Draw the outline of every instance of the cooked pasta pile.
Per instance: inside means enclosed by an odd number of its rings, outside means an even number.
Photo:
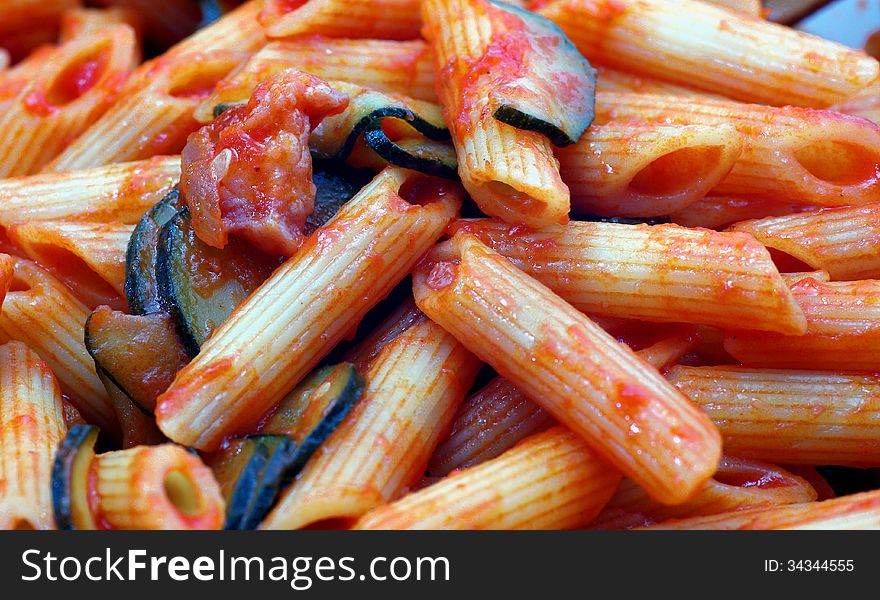
[[[880,489],[837,497],[822,475],[829,467],[880,468],[880,64],[865,53],[768,21],[757,0],[250,0],[246,2],[9,0],[0,9],[0,528],[71,529],[687,529],[880,528]]]

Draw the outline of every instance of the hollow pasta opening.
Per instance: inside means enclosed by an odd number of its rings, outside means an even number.
[[[880,152],[853,143],[835,140],[820,140],[799,148],[794,155],[799,164],[815,178],[836,185],[855,185],[880,179]]]
[[[738,465],[740,466],[720,468],[713,477],[716,481],[724,485],[742,488],[748,488],[755,487],[764,489],[781,486],[783,482],[781,476],[777,473],[758,468],[750,468],[746,466]]]
[[[37,527],[29,520],[25,518],[19,518],[14,524],[11,529],[15,531],[32,531],[37,530]]]
[[[659,157],[636,174],[630,182],[628,187],[631,191],[641,195],[656,196],[673,196],[684,193],[696,183],[710,175],[716,170],[723,153],[724,146],[685,147]]]
[[[524,204],[531,200],[529,196],[517,190],[508,184],[500,181],[489,181],[486,185],[487,190],[493,194],[507,198]]]
[[[100,81],[107,67],[108,57],[105,46],[93,50],[77,58],[61,71],[47,90],[46,99],[52,106],[61,107],[71,103],[84,95]]]
[[[82,301],[91,306],[104,304],[121,309],[119,295],[114,288],[99,275],[81,258],[72,252],[58,246],[47,244],[33,244],[30,250],[37,263],[49,270],[71,288]]]
[[[165,476],[163,483],[165,494],[171,504],[181,513],[190,517],[198,516],[202,510],[201,501],[198,489],[188,474],[180,470],[171,470]]]
[[[446,195],[447,191],[447,183],[436,178],[423,175],[412,175],[407,178],[400,187],[398,191],[398,195],[409,204],[423,206],[431,203]]]

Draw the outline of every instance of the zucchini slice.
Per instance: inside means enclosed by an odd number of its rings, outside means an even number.
[[[194,356],[217,327],[224,323],[238,305],[268,277],[279,263],[277,258],[267,256],[248,244],[232,238],[227,246],[221,250],[209,246],[198,239],[192,227],[189,210],[184,208],[167,223],[160,232],[156,268],[158,289],[163,305],[168,306],[177,323],[185,347]]]
[[[98,428],[90,425],[73,425],[57,450],[53,466],[51,486],[54,512],[57,527],[61,530],[95,530],[99,527],[92,514],[89,504],[89,486],[90,468],[95,455],[95,446],[99,432]]]
[[[327,118],[312,132],[310,143],[313,153],[320,158],[348,161],[354,156],[359,167],[378,161],[381,166],[390,164],[452,178],[456,175],[457,164],[450,141],[450,135],[438,105],[402,96],[379,92],[348,83],[332,82],[333,88],[350,95],[349,107],[341,113]],[[374,160],[364,159],[354,154],[357,144],[361,138],[375,155]]]
[[[493,116],[499,121],[520,129],[542,133],[556,146],[566,146],[578,141],[594,119],[596,71],[557,25],[537,14],[502,2],[490,0],[495,7],[520,18],[525,30],[511,33],[526,37],[521,42],[525,48],[521,68],[517,73],[503,74],[489,95],[490,106],[494,107]]]
[[[156,257],[159,231],[181,209],[183,204],[176,185],[166,196],[146,213],[134,230],[130,239],[126,255],[126,268],[125,289],[127,301],[132,314],[141,315],[160,310],[156,281]]]
[[[225,529],[240,530],[256,529],[273,505],[280,491],[287,471],[296,453],[296,444],[286,435],[254,435],[232,440],[208,462],[227,502]]]
[[[101,368],[96,366],[97,375],[107,391],[122,432],[122,448],[126,449],[141,445],[155,445],[165,442],[167,439],[158,428],[155,421],[127,396]]]
[[[154,411],[157,397],[169,387],[177,372],[187,364],[191,357],[180,339],[173,319],[167,313],[154,313],[147,315],[130,315],[100,306],[89,317],[85,326],[85,346],[94,360],[99,373],[103,372],[109,380],[145,413],[150,415]]]
[[[309,235],[330,220],[343,205],[359,192],[361,188],[369,182],[373,176],[371,172],[352,168],[341,164],[323,160],[315,159],[312,166],[312,176],[316,189],[316,193],[313,213],[307,218],[304,233]]]
[[[350,362],[320,368],[302,382],[280,402],[276,410],[264,423],[259,433],[289,436],[297,445],[296,455],[289,466],[287,473],[288,478],[295,477],[322,443],[326,440],[348,414],[364,392],[365,381]]]

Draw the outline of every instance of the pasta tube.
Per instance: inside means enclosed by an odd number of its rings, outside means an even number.
[[[556,422],[547,412],[531,401],[510,382],[501,377],[497,377],[462,404],[451,428],[449,436],[439,444],[428,465],[427,472],[432,477],[443,477],[455,470],[474,466],[496,457],[513,446],[522,439],[551,427]]]
[[[119,6],[115,6],[104,9],[80,8],[68,10],[62,16],[60,21],[59,42],[64,43],[73,39],[93,35],[101,29],[112,25],[125,24],[130,26],[136,32],[140,32],[140,17],[136,12]]]
[[[526,437],[549,428],[556,422],[547,412],[531,401],[511,383],[501,377],[497,377],[462,404],[446,439],[439,444],[429,463],[427,471],[430,477],[445,476],[454,470],[472,466],[496,457]],[[658,370],[666,367],[694,348],[699,341],[699,334],[694,327],[682,326],[673,331],[671,335],[635,353]]]
[[[591,529],[626,529],[649,525],[670,519],[717,514],[749,507],[784,505],[816,501],[818,493],[806,480],[783,469],[767,463],[724,456],[715,474],[694,498],[683,504],[675,506],[663,506],[650,499],[644,491],[630,480],[623,480],[615,496],[590,526]]]
[[[90,222],[136,224],[147,210],[157,203],[167,194],[180,178],[180,157],[157,157],[141,161],[59,174],[44,174],[0,180],[0,226],[7,227],[19,222],[70,220],[86,220]]]
[[[482,0],[423,0],[422,15],[425,22],[424,33],[433,51],[435,69],[438,75],[437,90],[457,153],[460,177],[465,188],[485,213],[508,221],[537,227],[567,221],[570,207],[570,192],[562,179],[548,139],[537,132],[518,129],[497,120],[489,103],[492,82],[488,72],[505,68],[504,64],[485,67],[482,72],[472,68],[474,64],[504,42],[503,10]]]
[[[195,113],[196,119],[205,124],[213,120],[215,107],[224,103],[238,102],[249,97],[259,83],[284,69],[293,68],[309,73],[327,81],[343,81],[381,92],[395,93],[427,101],[436,102],[432,56],[426,43],[421,40],[403,41],[334,39],[319,37],[310,37],[304,40],[287,40],[271,42],[257,52],[241,67],[224,79],[212,94],[202,101]]]
[[[714,472],[720,453],[720,437],[713,425],[647,363],[541,284],[533,280],[471,235],[460,232],[426,258],[414,276],[414,293],[419,308],[566,426],[577,433],[613,465],[640,484],[659,502],[674,504],[687,500]]]
[[[13,285],[3,301],[0,323],[0,342],[15,340],[25,343],[50,366],[65,393],[87,420],[118,437],[118,428],[113,408],[102,384],[96,374],[94,364],[84,345],[84,325],[90,312],[63,284],[33,263],[23,259],[15,258]]]
[[[283,265],[235,311],[202,347],[200,354],[178,374],[170,389],[158,399],[157,419],[160,429],[174,441],[202,449],[214,449],[226,435],[248,430],[354,328],[369,308],[384,297],[409,271],[424,251],[439,237],[458,209],[462,195],[452,183],[426,178],[398,169],[386,169],[340,210],[332,220],[309,237],[298,253]]]
[[[851,282],[821,282],[807,276],[790,287],[806,318],[807,328],[805,335],[797,336],[766,332],[740,331],[728,332],[724,342],[725,351],[744,364],[761,367],[875,371],[880,370],[880,329],[877,324],[880,319],[880,280],[863,280]],[[743,322],[742,326],[752,326]]]
[[[110,100],[129,73],[136,59],[136,42],[134,32],[128,25],[116,25],[102,30],[91,36],[75,39],[57,48],[42,64],[31,82],[22,89],[15,101],[0,116],[0,136],[4,141],[0,151],[0,178],[35,173],[62,151],[66,143],[80,134],[109,107]]]
[[[119,101],[52,161],[44,170],[52,172],[62,172],[83,169],[113,163],[139,160],[153,156],[179,154],[186,143],[187,136],[199,128],[199,124],[193,116],[194,111],[222,78],[248,56],[242,53],[226,51],[191,54],[178,60],[154,62],[151,68],[140,70],[137,77],[133,77]]]
[[[417,311],[396,312],[383,329],[393,328],[396,334],[362,370],[367,383],[363,395],[347,418],[325,442],[297,479],[284,493],[278,505],[262,524],[265,529],[295,529],[333,519],[355,519],[371,509],[395,499],[422,477],[431,453],[453,419],[456,409],[466,394],[482,364],[449,334]],[[400,322],[407,328],[398,332]]]
[[[788,215],[813,209],[812,207],[792,202],[759,198],[739,198],[728,196],[710,196],[701,199],[690,205],[669,215],[671,221],[682,226],[695,228],[699,227],[713,229],[721,229],[740,221],[767,217]]]
[[[571,191],[571,204],[574,211],[589,214],[635,217],[649,217],[666,215],[689,206],[709,193],[727,176],[739,158],[742,150],[742,138],[733,126],[628,124],[608,123],[591,127],[577,144],[559,150],[560,172]]]
[[[49,367],[31,350],[20,342],[10,342],[0,347],[0,529],[55,529],[50,493],[54,452],[68,430],[63,414],[61,391]]]
[[[599,93],[597,97],[596,122],[600,124],[610,122],[719,126],[734,126],[743,138],[743,150],[729,174],[712,190],[713,194],[796,202],[821,206],[842,206],[876,201],[880,185],[880,126],[863,119],[828,110],[821,111],[787,106],[781,108],[701,98],[670,97],[650,95]]]
[[[662,322],[681,322],[740,328],[744,322],[754,329],[800,334],[806,329],[804,317],[789,288],[785,285],[765,248],[748,235],[682,228],[674,225],[654,226],[583,222],[530,231],[485,219],[458,222],[453,227],[473,234],[584,313]]]
[[[21,248],[25,255],[44,267],[52,269],[72,289],[83,295],[83,290],[97,290],[95,298],[111,296],[114,291],[124,297],[126,249],[134,226],[115,223],[105,224],[65,221],[36,221],[11,226],[7,230],[11,240]]]
[[[537,433],[497,458],[455,474],[435,484],[368,513],[354,527],[358,529],[568,529],[586,524],[596,515],[612,496],[620,480],[619,472],[604,463],[578,436],[562,427],[557,426],[543,433]]]
[[[132,530],[170,530],[221,529],[225,513],[225,502],[211,471],[198,457],[175,445],[167,444],[158,446],[140,446],[125,450],[100,454],[95,457],[91,469],[94,485],[90,506],[93,517],[100,528]]]
[[[721,431],[725,449],[739,456],[756,458],[784,464],[880,466],[880,420],[880,379],[877,375],[826,371],[774,370],[724,366],[710,367],[674,366],[666,377],[706,413]]]
[[[732,229],[750,234],[763,244],[797,258],[815,269],[827,271],[834,280],[880,279],[880,201],[858,206],[827,209],[773,217],[737,223]]]
[[[724,513],[716,515],[669,521],[653,526],[648,529],[685,530],[691,529],[740,530],[812,529],[817,530],[874,530],[880,528],[880,491],[871,491],[818,502],[798,504],[776,507],[765,507]]]
[[[350,37],[404,40],[418,38],[420,30],[419,0],[265,0],[265,7],[260,15],[260,21],[266,28],[267,36],[274,38],[291,37],[306,34],[318,34],[333,37]]]
[[[866,87],[880,74],[877,61],[860,52],[830,41],[798,32],[786,27],[694,0],[562,0],[549,4],[538,12],[560,26],[590,60],[704,89],[743,101],[779,105],[826,107],[851,96]]]

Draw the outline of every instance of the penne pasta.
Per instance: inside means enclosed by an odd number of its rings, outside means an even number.
[[[10,239],[20,248],[26,256],[54,273],[90,305],[112,297],[114,292],[124,297],[126,251],[134,226],[116,223],[103,224],[63,221],[35,221],[28,223],[15,224],[7,228]]]
[[[395,499],[421,478],[434,447],[450,425],[457,407],[466,394],[482,364],[449,334],[412,307],[404,306],[402,311],[397,311],[380,330],[394,329],[395,336],[384,344],[375,357],[358,365],[367,383],[363,395],[349,415],[328,439],[291,486],[284,493],[278,504],[261,526],[266,529],[296,529],[333,519],[355,519],[372,509]],[[367,345],[368,356],[374,350]],[[401,321],[406,328],[399,332]]]
[[[368,513],[355,524],[356,529],[569,529],[587,524],[612,496],[620,480],[620,474],[604,463],[578,436],[562,427],[558,426],[542,433],[538,433],[496,458],[452,475],[435,484]]]
[[[570,190],[572,210],[580,213],[612,216],[649,217],[666,215],[685,208],[704,197],[729,174],[742,153],[742,138],[736,129],[729,125],[694,125],[672,126],[649,124],[618,124],[613,122],[590,128],[577,144],[559,150],[560,172]]]
[[[716,126],[732,125],[743,137],[743,150],[730,172],[712,191],[713,195],[725,195],[826,206],[840,206],[876,201],[880,183],[880,126],[863,119],[827,110],[821,111],[792,107],[779,108],[700,98],[689,98],[631,94],[597,94],[596,123],[623,122]]]
[[[383,171],[324,226],[309,237],[301,249],[252,294],[201,348],[201,353],[179,373],[168,391],[158,399],[157,420],[161,430],[172,440],[202,449],[215,448],[226,435],[247,430],[326,355],[341,340],[350,333],[370,307],[384,297],[407,274],[419,257],[441,234],[458,209],[462,196],[454,184],[428,179],[396,168]]]
[[[687,500],[714,471],[720,454],[720,439],[716,429],[660,376],[657,371],[544,286],[531,279],[471,235],[461,232],[429,255],[414,275],[414,293],[419,308],[566,426],[577,433],[613,465],[640,484],[659,502],[674,504]],[[524,306],[540,307],[540,311],[522,310]]]
[[[879,80],[861,92],[832,107],[831,109],[844,113],[865,118],[877,124],[880,124],[880,80]]]
[[[174,530],[221,529],[225,510],[225,503],[211,471],[198,457],[180,446],[167,444],[158,446],[139,446],[130,449],[100,454],[94,458],[89,475],[94,478],[94,491],[90,500],[90,510],[98,528],[132,530]]]
[[[266,29],[266,34],[273,39],[309,34],[317,34],[335,37],[375,38],[397,40],[415,39],[419,36],[421,21],[419,14],[419,0],[265,0],[265,6],[259,18]]]
[[[816,269],[827,271],[834,280],[877,279],[880,275],[880,201],[858,206],[828,209],[747,221],[735,224],[733,230],[749,233],[766,246],[788,254]]]
[[[95,223],[113,223],[136,224],[147,210],[161,200],[172,188],[180,178],[180,157],[154,157],[141,161],[57,174],[44,174],[0,180],[0,226],[5,228],[20,222],[51,221],[64,220],[79,221],[83,220]]]
[[[131,27],[136,32],[140,32],[140,19],[138,13],[123,7],[112,7],[104,9],[78,8],[69,10],[63,13],[60,20],[59,43],[65,43],[76,38],[95,35],[101,29],[114,25],[125,24]]]
[[[537,12],[560,26],[585,55],[596,62],[704,89],[746,102],[814,107],[826,107],[851,96],[868,86],[880,73],[877,61],[860,52],[830,41],[794,31],[786,27],[694,0],[563,0],[551,3]]]
[[[689,96],[712,97],[721,99],[725,97],[701,90],[667,81],[646,75],[613,68],[601,64],[595,66],[598,73],[596,91],[603,92],[652,94],[678,96]]]
[[[788,215],[814,208],[792,202],[768,200],[764,199],[709,196],[703,198],[688,206],[669,215],[671,221],[682,226],[696,228],[722,229],[739,221],[768,217]]]
[[[55,529],[50,493],[54,452],[67,431],[62,404],[61,391],[49,367],[23,343],[11,342],[0,346],[0,529]]]
[[[120,100],[45,167],[45,171],[54,172],[72,171],[114,163],[140,160],[154,156],[179,154],[185,145],[187,137],[201,126],[192,114],[205,97],[211,93],[218,82],[248,56],[242,53],[225,51],[185,55],[178,60],[164,61],[160,58],[148,69],[142,69],[129,82]]]
[[[737,455],[786,464],[880,466],[880,447],[877,415],[880,410],[880,379],[876,375],[840,372],[755,369],[743,367],[700,367],[674,366],[666,377],[706,413],[719,428],[724,438],[724,448]]]
[[[738,11],[757,17],[761,17],[763,8],[762,5],[761,0],[703,0],[709,3],[732,10]]]
[[[41,65],[34,77],[0,116],[0,137],[5,140],[0,153],[0,178],[35,173],[64,149],[65,144],[77,136],[106,111],[114,95],[129,73],[136,59],[136,43],[134,31],[128,25],[116,25],[104,29],[91,36],[75,39],[57,48]]]
[[[782,468],[763,462],[725,456],[721,460],[717,471],[696,496],[684,504],[673,506],[663,506],[650,499],[644,491],[631,481],[624,479],[615,495],[596,519],[590,525],[590,529],[629,529],[650,525],[670,519],[716,514],[758,506],[774,506],[810,502],[817,500],[817,492],[806,480]]]
[[[531,401],[511,383],[501,377],[497,377],[462,404],[452,425],[450,434],[440,443],[430,461],[427,471],[431,477],[444,476],[455,470],[470,467],[496,457],[530,435],[544,430],[555,424],[555,420],[539,406]],[[699,330],[690,326],[681,326],[674,329],[670,335],[636,352],[639,357],[658,369],[666,368],[694,348],[700,339]]]
[[[4,0],[0,5],[0,38],[12,34],[30,29],[44,29],[55,30],[64,12],[79,6],[81,0]]]
[[[456,470],[471,467],[497,457],[523,439],[551,427],[556,422],[546,411],[530,400],[511,383],[501,377],[497,377],[462,404],[452,424],[450,433],[437,447],[428,464],[427,471],[431,477],[444,477]]]
[[[13,340],[23,342],[41,357],[51,368],[65,393],[83,416],[112,435],[118,432],[114,411],[104,388],[95,372],[94,364],[84,345],[84,327],[89,311],[61,282],[30,261],[16,258],[11,286],[3,302],[0,320],[0,339],[3,343]]]
[[[748,235],[684,228],[673,225],[630,225],[610,223],[572,222],[567,225],[530,231],[485,219],[457,222],[452,229],[467,231],[491,246],[528,274],[549,287],[579,310],[586,313],[661,322],[681,322],[737,328],[748,322],[750,328],[799,334],[805,330],[804,317],[792,294],[785,285],[765,248]]]
[[[382,92],[395,93],[426,101],[436,102],[435,82],[431,52],[423,40],[401,41],[345,39],[316,37],[270,42],[220,83],[211,95],[204,99],[195,112],[196,119],[204,124],[213,120],[215,107],[225,103],[238,102],[249,97],[259,83],[284,69],[293,68],[309,73],[327,81],[342,81]]]
[[[266,42],[264,31],[257,18],[263,6],[263,0],[247,0],[235,9],[225,14],[209,25],[200,29],[168,50],[159,60],[186,62],[186,56],[199,53],[204,54],[216,51],[253,52],[261,48]],[[143,63],[141,70],[151,67],[150,63]],[[151,2],[152,7],[152,0],[142,0]]]
[[[456,150],[462,184],[484,213],[509,221],[537,227],[567,221],[570,207],[570,193],[559,173],[549,140],[540,133],[519,129],[497,120],[490,105],[490,94],[494,85],[489,73],[494,69],[503,70],[504,64],[486,66],[482,72],[472,70],[472,65],[488,54],[501,51],[496,47],[509,37],[516,39],[516,33],[508,33],[505,22],[506,11],[483,0],[424,0],[422,4],[422,16],[425,22],[424,33],[434,54],[434,64],[438,77],[438,93]]]
[[[803,311],[807,321],[807,332],[801,336],[791,336],[774,333],[739,330],[728,332],[724,342],[725,351],[744,364],[759,367],[875,371],[880,370],[880,357],[877,340],[880,335],[880,280],[823,283],[808,277],[792,285],[791,292]]]
[[[24,59],[5,71],[0,68],[0,112],[5,111],[13,103],[20,93],[33,79],[45,61],[54,54],[54,45],[44,45],[30,53]],[[0,51],[0,63],[3,56],[9,57],[9,53]]]
[[[880,489],[818,502],[775,507],[765,507],[729,512],[716,515],[669,521],[648,528],[650,529],[683,530],[693,529],[736,530],[774,530],[778,529],[807,530],[874,530],[880,528]]]

